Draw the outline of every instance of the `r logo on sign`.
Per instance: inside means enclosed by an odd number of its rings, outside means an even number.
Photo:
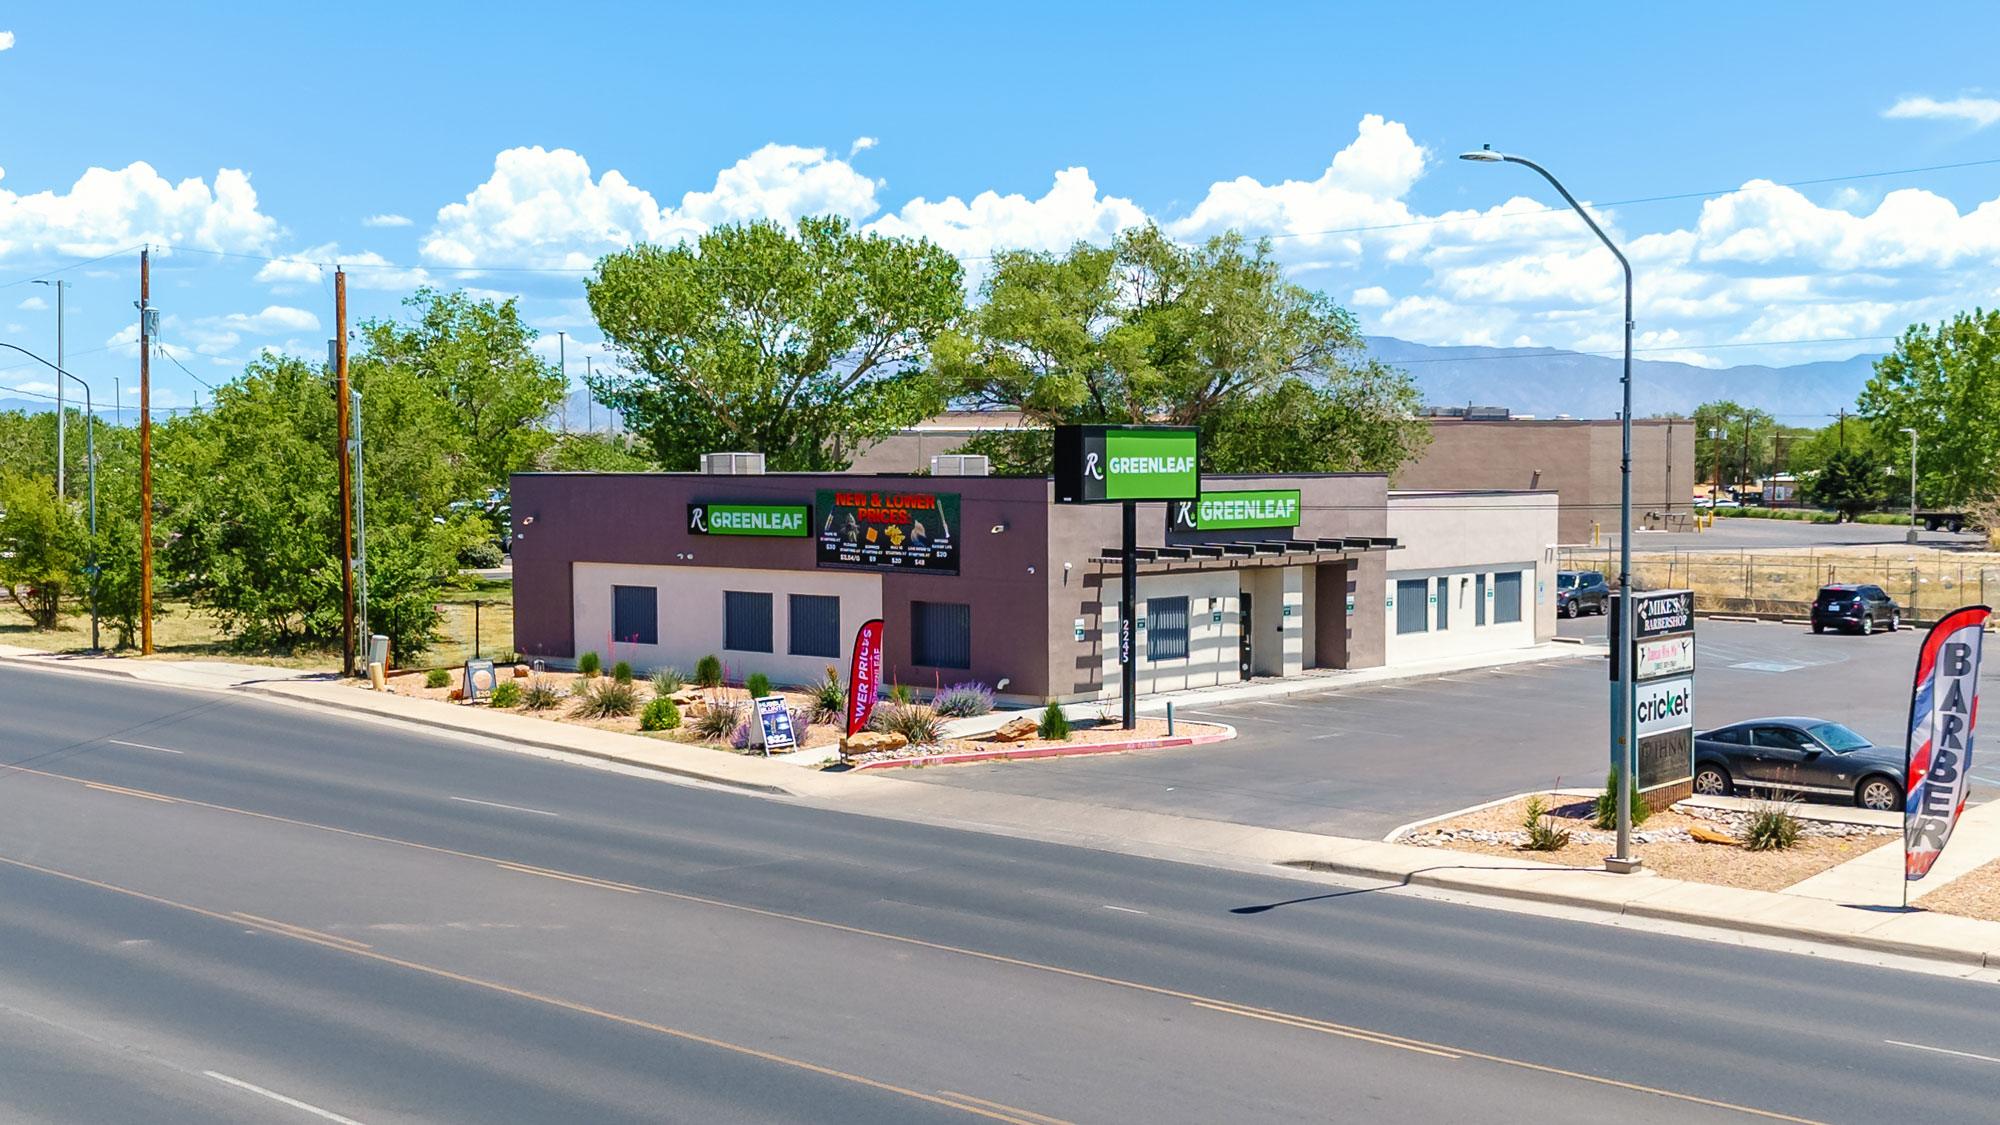
[[[705,508],[697,506],[689,509],[690,515],[689,530],[705,534],[707,530],[705,518]]]

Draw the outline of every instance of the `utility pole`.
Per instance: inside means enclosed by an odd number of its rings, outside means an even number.
[[[559,330],[559,369],[562,383],[561,414],[561,429],[564,434],[568,435],[567,418],[567,404],[569,396],[569,387],[567,381],[566,354],[566,332]]]
[[[335,342],[338,480],[343,611],[342,616],[343,653],[343,675],[353,676],[355,669],[353,539],[352,510],[353,499],[350,454],[350,403],[346,319],[345,272],[337,268],[335,276],[336,332]]]
[[[1841,450],[1845,451],[1845,422],[1847,415],[1847,410],[1843,407],[1838,413],[1839,421],[1839,446]]]
[[[586,398],[587,422],[587,430],[594,435],[594,395]],[[593,371],[592,366],[592,357],[586,355],[586,385],[587,393],[590,386]]]
[[[140,407],[139,430],[140,461],[141,583],[140,597],[141,655],[151,655],[154,651],[152,620],[153,542],[152,525],[152,461],[150,439],[150,388],[149,365],[152,312],[149,301],[149,248],[142,248],[140,268]]]
[[[65,385],[60,376],[56,382],[56,396],[57,493],[59,497],[66,497],[66,467],[65,440],[66,428]],[[36,280],[37,285],[53,286],[56,293],[56,367],[59,372],[66,372],[64,294],[67,284],[65,280]]]

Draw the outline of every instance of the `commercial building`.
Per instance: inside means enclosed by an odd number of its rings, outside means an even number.
[[[1120,505],[1057,504],[1049,478],[750,473],[518,474],[512,481],[515,648],[524,656],[564,665],[586,650],[645,669],[719,655],[733,679],[761,671],[777,682],[812,682],[833,665],[845,673],[854,631],[869,618],[885,621],[885,675],[917,688],[978,679],[1016,700],[1117,698],[1120,686],[1118,603],[1122,527]],[[1134,684],[1146,694],[1535,643],[1553,633],[1554,510],[1547,493],[1395,493],[1381,474],[1206,476],[1200,501],[1138,504]]]

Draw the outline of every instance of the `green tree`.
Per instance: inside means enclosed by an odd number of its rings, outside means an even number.
[[[1696,471],[1699,479],[1713,481],[1719,479],[1724,487],[1761,478],[1772,466],[1777,427],[1773,415],[1761,409],[1742,406],[1732,400],[1716,400],[1699,405],[1694,412]]]
[[[1921,502],[1942,506],[1957,506],[2000,493],[2000,311],[1974,310],[1935,326],[1913,325],[1899,338],[1892,352],[1876,362],[1875,372],[1861,394],[1859,407],[1878,431],[1904,439],[1901,429],[1912,428],[1918,432],[1918,492]]]
[[[461,291],[441,292],[424,287],[403,303],[416,313],[410,321],[376,320],[362,324],[363,352],[350,366],[358,386],[379,385],[391,373],[416,379],[436,400],[424,406],[445,429],[426,436],[448,441],[449,463],[466,471],[456,487],[467,493],[505,485],[509,473],[530,468],[555,439],[545,423],[565,392],[562,376],[531,350],[537,334],[520,320],[515,300],[478,300]],[[404,404],[421,401],[404,395]]]
[[[1004,472],[1047,472],[1051,426],[1076,423],[1199,424],[1205,431],[1204,468],[1213,471],[1392,469],[1420,448],[1429,431],[1417,415],[1422,401],[1406,376],[1365,359],[1356,321],[1325,296],[1288,282],[1264,241],[1251,245],[1232,232],[1193,248],[1180,246],[1151,225],[1120,234],[1109,248],[1079,244],[1063,255],[1017,250],[997,255],[967,333],[946,338],[936,347],[940,368],[954,378],[962,401],[1021,410],[1032,428],[983,434],[967,448],[990,455]]]
[[[1845,450],[1836,450],[1810,479],[1806,491],[1809,502],[1837,511],[1850,522],[1863,512],[1876,508],[1884,500],[1886,480],[1880,462],[1858,446]]]
[[[662,468],[693,469],[704,451],[762,451],[774,470],[844,469],[862,449],[943,408],[940,384],[926,369],[927,349],[963,312],[962,269],[955,258],[930,242],[859,233],[843,218],[802,219],[794,232],[764,221],[713,228],[694,246],[640,246],[602,258],[586,285],[590,308],[607,339],[634,374],[605,374],[590,380],[597,399],[620,411]]]
[[[554,444],[543,450],[536,467],[543,471],[572,472],[643,472],[653,468],[652,463],[633,449],[625,437],[600,434],[573,433],[560,436]]]
[[[78,504],[56,498],[54,477],[9,471],[0,476],[0,581],[36,630],[53,629],[65,609],[63,598],[72,591],[87,558],[88,536]]]

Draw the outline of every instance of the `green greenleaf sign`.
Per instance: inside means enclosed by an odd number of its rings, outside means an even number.
[[[807,505],[743,503],[690,503],[688,507],[687,529],[690,534],[709,535],[783,537],[808,537],[810,533],[810,509]]]
[[[1055,460],[1056,501],[1060,503],[1093,503],[1127,501],[1189,500],[1199,494],[1198,431],[1190,427],[1142,426],[1061,426],[1056,429]]]
[[[1193,501],[1174,501],[1167,505],[1169,530],[1182,532],[1296,527],[1300,523],[1301,491],[1294,489],[1278,490],[1251,490],[1227,492],[1203,492]]]

